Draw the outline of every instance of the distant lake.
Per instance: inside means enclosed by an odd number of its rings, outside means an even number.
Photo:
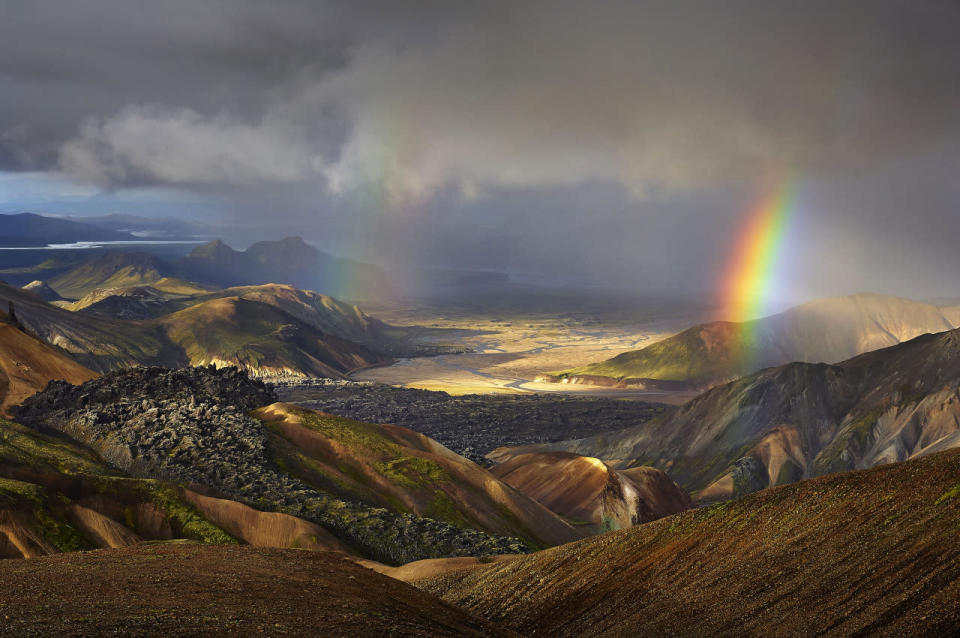
[[[75,250],[135,246],[156,246],[190,244],[205,244],[208,240],[129,240],[127,241],[86,241],[57,244],[49,244],[45,246],[24,246],[8,247],[0,246],[0,250],[9,251],[52,250]]]

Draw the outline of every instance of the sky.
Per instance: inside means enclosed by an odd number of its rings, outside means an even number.
[[[0,210],[84,214],[118,212],[217,220],[260,240],[267,234],[301,234],[335,253],[375,262],[501,269],[562,281],[604,283],[645,294],[670,290],[709,296],[723,278],[751,210],[767,193],[789,183],[794,194],[784,236],[776,247],[772,294],[786,301],[866,290],[918,298],[960,295],[960,34],[960,2],[953,0],[792,1],[548,2],[376,2],[216,0],[0,0]]]

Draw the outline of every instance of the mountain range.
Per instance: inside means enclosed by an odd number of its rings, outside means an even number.
[[[365,317],[359,310],[323,296],[279,286],[252,287],[213,295],[201,290],[202,298],[191,298],[192,304],[170,302],[187,299],[185,295],[129,294],[114,293],[75,312],[48,303],[30,293],[0,283],[0,303],[14,303],[19,321],[44,341],[58,347],[89,368],[102,372],[131,364],[172,366],[216,364],[237,365],[259,376],[314,376],[341,377],[352,369],[388,362],[389,357],[349,338],[354,337],[376,344],[387,343],[391,337],[390,327]],[[97,310],[119,299],[123,304],[112,308],[114,316],[122,316],[134,307],[147,313],[157,305],[172,313],[155,318],[135,321],[112,318]],[[404,331],[396,330],[398,344]]]
[[[678,382],[700,388],[712,386],[765,368],[795,361],[835,363],[862,353],[897,344],[926,333],[934,333],[960,327],[960,307],[941,307],[886,295],[859,294],[850,296],[820,299],[790,309],[782,313],[742,323],[716,322],[701,324],[639,350],[624,353],[605,361],[548,375],[546,379],[567,383],[591,383],[643,386],[665,381]]]
[[[0,247],[41,247],[51,244],[66,244],[87,241],[128,241],[137,239],[133,235],[121,231],[80,222],[69,219],[44,216],[32,213],[0,214]]]
[[[651,464],[663,470],[702,501],[720,500],[808,477],[905,460],[960,445],[960,329],[928,334],[898,345],[861,355],[835,365],[796,363],[770,368],[709,390],[690,401],[636,427],[571,441],[496,450],[490,456],[499,461],[531,452],[564,451],[599,458],[619,469]]]

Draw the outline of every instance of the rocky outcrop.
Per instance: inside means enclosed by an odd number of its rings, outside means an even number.
[[[17,413],[18,419],[35,427],[63,432],[90,447],[111,464],[137,476],[161,478],[187,485],[208,486],[217,496],[229,498],[261,510],[277,511],[321,524],[361,554],[384,562],[401,563],[429,557],[526,552],[527,546],[515,539],[495,537],[473,529],[458,528],[448,523],[341,500],[285,473],[271,458],[267,433],[261,422],[245,414],[252,407],[274,401],[273,389],[237,370],[208,367],[173,370],[142,368],[115,372],[78,387],[56,382],[24,403]]]

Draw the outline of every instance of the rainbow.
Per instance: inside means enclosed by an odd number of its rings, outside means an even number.
[[[769,314],[771,299],[778,283],[778,275],[781,268],[783,246],[789,224],[795,208],[795,187],[792,181],[784,180],[771,190],[750,209],[741,228],[721,285],[722,298],[720,305],[731,321],[744,322]]]

